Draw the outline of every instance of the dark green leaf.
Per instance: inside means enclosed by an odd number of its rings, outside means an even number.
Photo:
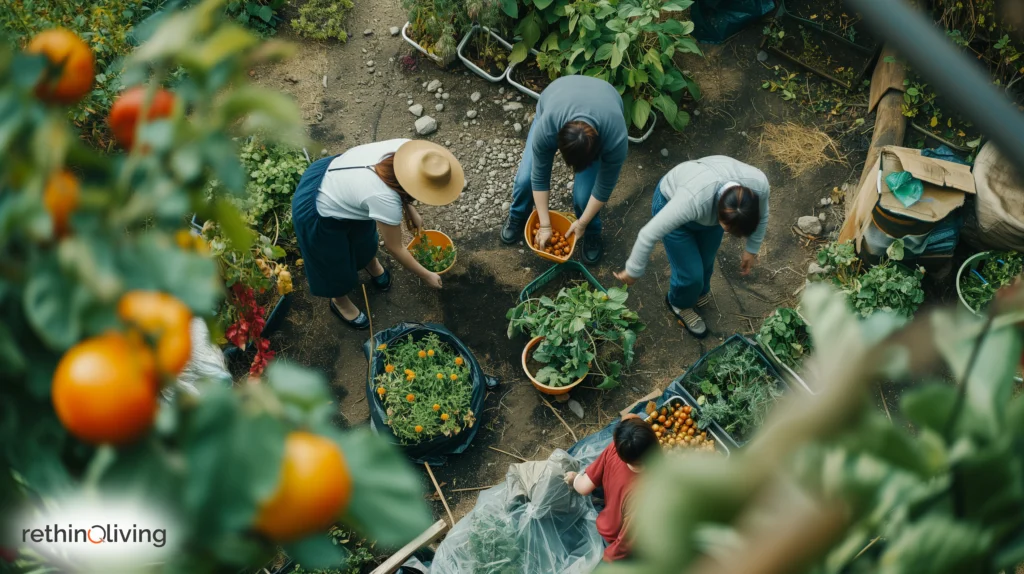
[[[332,401],[324,379],[318,372],[297,366],[286,361],[278,360],[270,364],[266,371],[265,375],[271,387],[284,402],[295,404],[306,410],[310,410],[324,404]]]
[[[501,7],[504,13],[511,18],[516,19],[518,18],[518,0],[501,0]]]
[[[25,287],[24,296],[24,309],[29,322],[42,340],[54,350],[63,350],[68,348],[79,340],[82,334],[81,312],[89,300],[89,295],[80,284],[62,275],[55,260],[47,260],[34,268]]]
[[[302,567],[303,571],[325,569],[333,569],[341,567],[348,558],[349,553],[343,546],[334,544],[330,538],[321,532],[301,540],[285,545],[284,550],[287,555]]]
[[[266,23],[271,23],[274,15],[273,9],[269,6],[263,6],[258,9],[257,15]]]
[[[634,102],[633,115],[632,119],[634,126],[640,129],[646,128],[651,111],[651,104],[647,100],[639,99]]]

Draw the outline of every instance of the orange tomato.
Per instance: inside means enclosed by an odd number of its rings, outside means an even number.
[[[157,412],[157,377],[152,354],[141,341],[131,339],[122,333],[112,332],[82,341],[67,351],[60,360],[54,373],[51,390],[55,411],[63,426],[73,435],[84,442],[95,444],[111,443],[117,445],[130,443],[142,436],[151,426]]]
[[[57,237],[63,237],[68,233],[70,216],[77,208],[79,203],[80,189],[78,180],[69,171],[63,170],[53,174],[48,180],[44,189],[43,202],[52,219],[54,227],[54,232]]]
[[[334,442],[324,437],[303,431],[290,432],[285,440],[280,479],[274,493],[261,506],[254,524],[256,529],[275,541],[289,541],[298,539],[328,527],[347,507],[352,495],[352,480],[343,453]]]
[[[146,100],[148,88],[144,86],[135,86],[124,91],[117,99],[111,108],[108,118],[108,123],[118,144],[123,148],[130,150],[133,146],[137,124]],[[173,93],[160,87],[155,92],[149,105],[146,117],[149,121],[170,116],[173,110],[175,102],[175,97]]]
[[[179,374],[190,358],[191,350],[191,337],[189,328],[192,315],[188,307],[178,299],[166,293],[155,291],[135,290],[124,294],[118,304],[118,314],[122,320],[138,328],[145,334],[156,339],[157,364],[161,372],[172,375]]]
[[[26,48],[27,53],[45,55],[51,68],[38,83],[35,90],[36,96],[47,103],[73,104],[89,93],[92,88],[94,79],[94,57],[87,44],[74,33],[64,28],[54,28],[40,33],[33,37]]]

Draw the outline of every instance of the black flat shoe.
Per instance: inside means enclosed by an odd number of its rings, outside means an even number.
[[[329,300],[330,311],[344,323],[353,328],[359,330],[364,330],[369,328],[369,320],[367,315],[362,312],[353,320],[346,319],[334,303],[333,300]]]
[[[600,235],[588,235],[584,234],[582,241],[582,251],[581,253],[583,262],[589,265],[593,265],[599,262],[603,254],[603,241]]]
[[[392,285],[392,276],[389,271],[385,268],[382,274],[376,277],[371,276],[371,281],[374,287],[381,292],[385,292],[389,291]]]

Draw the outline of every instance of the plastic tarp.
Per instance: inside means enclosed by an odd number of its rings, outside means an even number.
[[[175,385],[162,389],[162,395],[165,400],[171,400],[176,392],[183,392],[193,395],[200,395],[199,387],[203,384],[215,383],[227,386],[232,385],[232,378],[226,367],[224,355],[221,349],[211,341],[208,328],[204,320],[195,316],[190,322],[191,350],[190,358],[179,375]]]
[[[590,496],[581,496],[564,483],[564,474],[570,471],[579,471],[585,466],[564,451],[556,449],[546,461],[531,461],[510,466],[505,482],[480,494],[473,509],[456,524],[438,548],[431,566],[431,574],[509,574],[544,573],[577,574],[589,573],[600,563],[605,545],[596,528],[597,513]]]
[[[366,388],[367,402],[369,406],[371,427],[376,433],[384,435],[402,448],[406,456],[418,464],[440,465],[446,461],[446,455],[462,453],[469,447],[479,428],[487,388],[497,385],[496,380],[484,374],[472,351],[452,332],[442,325],[430,323],[403,323],[379,332],[364,344],[364,353],[368,360],[372,355],[374,359],[370,366]],[[384,355],[372,352],[381,344],[412,335],[414,340],[419,340],[431,333],[437,334],[441,341],[449,345],[467,361],[471,375],[472,393],[470,406],[477,419],[476,423],[458,434],[450,436],[436,436],[431,439],[412,444],[404,444],[390,431],[390,427],[386,424],[387,416],[385,409],[375,391],[375,379],[384,369]]]
[[[721,43],[740,31],[746,26],[774,10],[776,6],[774,0],[697,0],[691,9],[691,18],[694,24],[693,36],[701,42],[714,43]]]
[[[973,172],[977,193],[973,212],[969,211],[968,221],[964,231],[965,238],[974,246],[980,249],[1024,251],[1024,179],[1018,176],[1011,162],[1006,159],[990,141],[984,145],[976,157]]]

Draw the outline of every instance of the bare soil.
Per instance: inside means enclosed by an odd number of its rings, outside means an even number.
[[[758,266],[747,278],[738,274],[743,241],[726,237],[719,254],[713,284],[714,302],[703,313],[712,335],[701,341],[687,335],[664,306],[670,271],[662,245],[657,245],[646,276],[630,289],[629,303],[648,326],[638,340],[638,359],[617,390],[599,392],[586,381],[570,395],[584,407],[584,418],[578,418],[563,404],[547,400],[530,385],[519,363],[525,339],[507,339],[505,313],[515,304],[523,287],[552,264],[534,256],[524,245],[503,246],[498,239],[501,215],[491,214],[470,225],[466,212],[454,207],[421,209],[428,225],[445,224],[460,251],[457,264],[444,278],[444,289],[434,292],[384,256],[382,261],[395,273],[392,291],[381,294],[366,284],[368,308],[377,331],[404,321],[442,322],[472,348],[486,372],[501,379],[499,390],[489,393],[478,423],[482,427],[471,448],[434,470],[457,519],[473,507],[477,492],[452,493],[453,489],[500,484],[510,463],[547,457],[554,449],[571,447],[575,439],[551,410],[556,408],[578,438],[599,430],[637,399],[664,387],[701,356],[734,333],[752,333],[766,314],[796,301],[814,246],[790,231],[798,217],[826,211],[826,229],[835,229],[842,219],[842,207],[820,208],[820,199],[860,173],[859,165],[826,164],[794,178],[782,165],[757,150],[763,124],[784,122],[811,123],[798,109],[759,87],[771,73],[756,61],[762,30],[755,25],[715,53],[715,66],[726,72],[732,84],[722,97],[698,114],[685,132],[678,134],[660,122],[647,143],[632,147],[615,193],[602,213],[606,253],[600,264],[589,269],[605,287],[616,284],[611,274],[623,267],[640,228],[650,220],[652,189],[668,170],[680,162],[716,154],[729,155],[762,168],[772,183],[771,219]],[[426,138],[450,146],[466,167],[475,164],[475,141],[526,137],[526,128],[516,133],[512,124],[532,112],[533,101],[523,96],[517,117],[503,111],[502,103],[514,101],[512,87],[488,83],[456,65],[444,70],[417,56],[415,71],[399,65],[401,58],[414,53],[401,37],[391,37],[387,28],[406,22],[398,0],[358,2],[348,18],[349,40],[345,45],[298,43],[299,53],[288,63],[253,71],[258,81],[307,98],[309,133],[318,143],[309,154],[339,153],[355,145],[396,137],[415,137],[407,99],[416,99],[438,121],[439,130]],[[344,327],[328,310],[327,301],[309,295],[301,267],[294,267],[296,294],[283,328],[269,337],[278,355],[319,370],[329,379],[338,402],[338,420],[347,425],[365,424],[369,418],[365,392],[367,365],[361,346],[369,334]],[[442,112],[433,113],[435,98],[421,88],[423,81],[441,79],[450,95]],[[468,196],[495,178],[485,170],[467,170]],[[862,158],[867,140],[844,141],[844,152]],[[510,197],[513,168],[496,176]],[[569,192],[556,189],[552,199],[567,203]],[[465,122],[468,109],[480,110],[476,123]],[[431,496],[437,517],[446,515],[438,499]],[[352,294],[359,307],[366,307],[361,289]],[[481,102],[470,102],[471,92],[483,93]],[[434,492],[424,471],[424,492]],[[290,40],[283,26],[280,36]]]

